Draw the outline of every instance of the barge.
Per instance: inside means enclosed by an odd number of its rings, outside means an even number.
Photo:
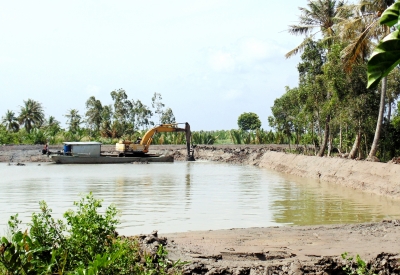
[[[173,162],[174,160],[173,156],[158,155],[152,154],[131,155],[121,154],[101,154],[101,147],[102,143],[98,142],[64,142],[63,147],[64,151],[56,153],[51,153],[49,156],[52,161],[58,164],[104,164],[127,163],[133,163],[138,162],[142,163],[153,162]]]

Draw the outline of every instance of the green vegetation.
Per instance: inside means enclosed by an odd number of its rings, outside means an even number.
[[[167,107],[161,102],[162,96],[156,92],[152,98],[152,103],[153,111],[139,100],[129,100],[125,90],[119,89],[110,93],[113,104],[109,105],[104,105],[92,95],[86,102],[86,112],[83,116],[77,109],[68,109],[65,114],[67,127],[63,129],[58,121],[51,115],[47,120],[45,117],[42,104],[40,102],[30,99],[25,101],[18,114],[11,110],[7,110],[6,114],[1,118],[0,133],[0,144],[43,144],[47,142],[54,144],[60,144],[65,141],[88,141],[93,140],[100,141],[106,144],[112,144],[118,142],[119,139],[132,139],[141,136],[143,130],[153,126],[155,122],[151,120],[154,114],[158,116],[157,123],[175,123],[175,118],[172,109]]]
[[[152,254],[141,249],[137,239],[131,238],[119,237],[115,230],[119,222],[116,217],[118,212],[115,206],[111,205],[106,208],[104,214],[98,213],[102,206],[101,200],[95,199],[91,193],[73,204],[77,207],[77,211],[69,210],[64,215],[65,221],[54,219],[51,215],[51,210],[44,201],[40,202],[40,213],[33,213],[29,230],[21,230],[18,215],[12,216],[9,221],[9,236],[1,238],[0,247],[0,274],[92,274],[180,274],[179,269],[184,263],[179,262],[172,262],[166,259],[167,253],[161,243],[158,247],[156,253]]]
[[[385,37],[379,43],[372,54],[370,59],[368,62],[368,86],[375,86],[395,68],[400,62],[400,54],[398,50],[400,45],[400,30],[399,32],[400,24],[400,2],[396,2],[386,10],[381,16],[380,20],[380,24],[386,26],[385,28],[387,31],[387,27],[395,27],[396,29]]]
[[[271,109],[273,114],[269,119],[269,124],[277,133],[281,133],[287,143],[304,144],[314,144],[318,149],[317,156],[331,155],[333,150],[351,158],[376,160],[377,156],[381,160],[386,161],[400,154],[400,145],[397,137],[400,133],[398,111],[392,112],[396,108],[399,95],[400,71],[396,66],[400,60],[393,49],[398,49],[398,30],[389,35],[389,27],[397,24],[400,5],[398,0],[387,12],[383,12],[395,1],[380,1],[370,0],[347,3],[343,1],[325,0],[320,1],[310,0],[307,6],[300,8],[299,24],[289,26],[289,33],[297,35],[307,35],[298,47],[287,53],[287,57],[301,53],[301,60],[298,65],[299,79],[298,87],[286,87],[286,93],[275,101]],[[387,36],[378,46],[375,53],[372,53],[375,43]],[[369,71],[370,84],[368,86],[367,67]],[[316,33],[321,33],[318,40]],[[392,60],[389,64],[386,60]]]
[[[346,261],[346,265],[343,267],[343,271],[348,275],[373,275],[375,274],[373,268],[367,265],[367,264],[364,260],[363,261],[359,255],[356,255],[356,259],[354,261],[354,258],[349,256],[347,252],[346,252],[342,254],[341,253],[342,259]]]
[[[246,131],[250,131],[251,130],[253,131],[258,129],[261,128],[261,122],[257,114],[250,112],[246,113],[244,113],[239,116],[238,119],[238,125],[239,129]]]

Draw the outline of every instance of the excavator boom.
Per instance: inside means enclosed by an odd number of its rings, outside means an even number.
[[[191,135],[190,126],[188,122],[182,123],[164,124],[158,125],[151,129],[147,131],[141,139],[134,143],[126,141],[121,142],[116,144],[116,150],[124,153],[128,152],[139,153],[148,153],[153,137],[156,133],[165,132],[185,132],[187,152],[187,161],[195,161],[193,154],[193,149],[191,145]],[[184,129],[177,126],[181,124],[185,124]]]

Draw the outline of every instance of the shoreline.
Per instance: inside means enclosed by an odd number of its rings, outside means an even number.
[[[258,146],[232,145],[230,146],[197,146],[194,157],[197,159],[202,159],[212,161],[244,165],[250,165],[273,170],[282,173],[307,178],[319,180],[329,183],[339,185],[361,191],[386,197],[393,199],[400,200],[400,165],[391,162],[387,163],[363,161],[337,157],[322,157],[285,153],[284,148],[276,145],[270,146]],[[174,151],[170,148],[170,154],[174,154],[175,159],[184,160],[185,154],[185,150],[182,149]]]
[[[324,274],[345,274],[342,269],[348,264],[340,255],[347,252],[350,258],[358,255],[366,262],[376,269],[374,275],[381,271],[388,272],[382,274],[400,274],[400,256],[399,252],[400,244],[400,221],[396,220],[377,223],[347,224],[339,225],[270,227],[262,228],[246,228],[222,230],[196,231],[181,233],[161,234],[168,239],[167,249],[170,259],[191,262],[186,268],[186,274]]]
[[[185,274],[345,274],[342,269],[347,263],[339,256],[345,252],[354,257],[359,254],[361,258],[376,268],[375,274],[381,271],[400,275],[400,220],[373,223],[313,226],[291,226],[200,231],[161,234],[168,239],[167,249],[172,260],[191,261],[185,268]],[[284,153],[285,146],[273,145],[215,145],[195,147],[195,159],[229,163],[239,165],[252,165],[288,174],[315,179],[394,199],[400,199],[400,166],[392,163],[381,163],[351,160],[338,158],[308,156]],[[0,162],[7,163],[12,159],[13,163],[34,162],[49,162],[49,157],[40,154],[43,145],[9,145],[0,147]],[[186,156],[186,149],[184,145],[151,146],[151,153],[168,154],[173,155],[176,160],[184,160]],[[110,152],[114,150],[114,145],[102,145],[102,151]],[[50,146],[50,151],[62,150],[62,146]]]

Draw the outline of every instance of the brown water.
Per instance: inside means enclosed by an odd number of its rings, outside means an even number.
[[[400,218],[400,205],[395,201],[330,184],[284,175],[271,171],[248,166],[241,166],[197,161],[192,163],[185,162],[144,164],[81,165],[31,164],[20,167],[0,164],[0,234],[5,231],[9,216],[18,213],[23,222],[29,222],[32,212],[39,212],[38,204],[39,200],[45,200],[53,211],[55,217],[60,218],[65,211],[73,208],[73,201],[79,200],[80,194],[94,193],[95,197],[103,199],[106,206],[113,202],[121,211],[119,232],[128,235],[150,232],[155,229],[163,233],[184,231],[252,227],[263,227],[277,225],[307,225],[366,222]]]

